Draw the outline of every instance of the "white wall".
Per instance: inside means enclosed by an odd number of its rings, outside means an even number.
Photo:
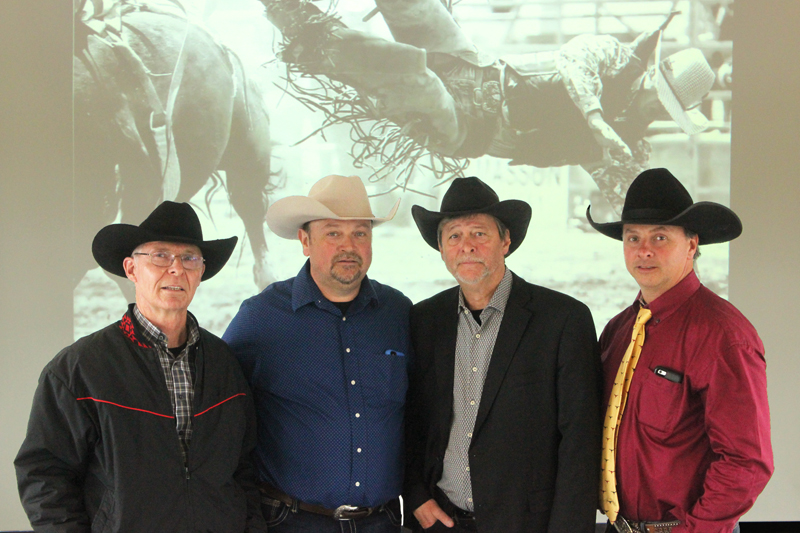
[[[800,105],[798,99],[800,84],[800,33],[797,29],[800,22],[800,2],[789,0],[763,2],[752,0],[745,2],[736,1],[735,72],[731,199],[732,207],[744,221],[744,234],[731,244],[730,267],[730,299],[755,325],[766,347],[768,382],[775,464],[774,476],[752,510],[744,519],[754,521],[800,521],[800,452],[800,397],[798,391],[800,332],[800,280],[800,241],[795,234],[800,228],[800,146]]]
[[[18,501],[12,462],[23,437],[32,396],[40,370],[57,351],[72,340],[72,291],[64,266],[71,263],[70,226],[73,216],[64,199],[71,196],[71,2],[50,2],[46,7],[23,0],[4,0],[0,28],[0,296],[0,529],[23,529],[29,527]],[[766,343],[776,474],[746,520],[800,521],[800,458],[796,451],[800,436],[800,411],[796,380],[800,374],[798,310],[800,291],[796,273],[800,264],[800,240],[793,232],[800,229],[798,163],[800,71],[800,3],[795,0],[736,0],[735,72],[731,204],[744,221],[745,233],[731,245],[730,298],[752,321]]]

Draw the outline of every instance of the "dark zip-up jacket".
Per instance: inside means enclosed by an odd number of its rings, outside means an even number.
[[[80,340],[58,354],[43,370],[34,398],[27,434],[15,461],[20,498],[35,531],[64,533],[81,532],[224,532],[267,531],[261,513],[251,454],[256,439],[254,411],[251,394],[238,364],[225,343],[201,327],[199,341],[195,346],[195,389],[191,440],[186,465],[183,459],[170,398],[156,350],[146,342],[130,310],[122,320]]]

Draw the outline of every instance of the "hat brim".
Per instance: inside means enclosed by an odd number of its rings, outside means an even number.
[[[139,227],[127,224],[112,224],[101,229],[94,238],[92,245],[92,252],[96,261],[102,268],[111,273],[123,277],[127,277],[123,265],[124,258],[131,256],[132,251],[141,244],[158,241],[191,244],[196,246],[200,249],[204,259],[205,269],[201,281],[205,281],[211,278],[221,270],[231,256],[238,240],[236,236],[225,239],[202,241],[179,236],[158,234]]]
[[[345,220],[370,220],[376,226],[393,219],[399,207],[400,200],[399,198],[385,217],[365,216],[353,216],[345,217],[339,216],[319,201],[305,196],[290,196],[277,201],[269,207],[266,218],[267,224],[271,231],[278,236],[285,239],[296,239],[298,230],[307,222],[324,219]]]
[[[730,209],[720,204],[712,202],[697,202],[670,219],[638,218],[629,218],[617,222],[605,223],[597,223],[592,219],[589,206],[586,213],[587,219],[593,228],[604,235],[621,241],[624,224],[679,226],[698,234],[700,245],[720,243],[730,241],[740,236],[742,232],[742,223],[738,216]]]
[[[520,200],[504,200],[482,209],[448,212],[438,212],[430,211],[418,205],[412,206],[412,215],[419,230],[425,242],[435,250],[439,250],[438,228],[441,221],[446,218],[456,218],[478,214],[489,214],[503,222],[509,230],[511,242],[507,256],[512,254],[522,243],[526,235],[532,212],[529,204]]]

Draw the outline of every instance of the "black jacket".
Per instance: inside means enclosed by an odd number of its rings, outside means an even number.
[[[598,494],[600,453],[599,360],[594,324],[588,308],[578,301],[557,292],[530,284],[514,275],[512,287],[487,372],[469,452],[469,462],[478,531],[510,533],[567,532],[594,532]],[[411,330],[416,357],[411,374],[407,407],[407,470],[404,497],[409,515],[432,496],[441,475],[453,417],[454,366],[458,316],[458,290],[456,286],[412,307]]]
[[[237,362],[221,339],[202,329],[195,349],[195,388],[192,437],[185,468],[171,403],[156,350],[147,345],[129,311],[122,320],[82,339],[62,351],[43,369],[34,398],[27,434],[15,462],[21,501],[36,532],[226,532],[265,531],[250,453],[256,443],[255,418],[251,395]]]

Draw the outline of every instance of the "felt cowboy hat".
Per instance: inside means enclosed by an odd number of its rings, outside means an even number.
[[[667,169],[657,168],[644,171],[632,182],[627,193],[620,222],[598,223],[593,221],[590,211],[591,207],[587,208],[587,218],[592,227],[603,234],[618,240],[622,240],[623,225],[630,224],[680,226],[698,234],[700,245],[726,242],[734,239],[742,233],[742,224],[737,215],[729,208],[717,203],[704,201],[695,203],[687,190]]]
[[[508,255],[517,249],[525,237],[531,216],[531,206],[522,200],[509,200],[501,201],[493,189],[476,177],[456,178],[442,199],[441,211],[437,212],[430,211],[418,205],[412,206],[412,215],[423,238],[432,248],[439,250],[438,233],[439,222],[446,218],[455,218],[477,214],[487,214],[496,217],[509,229],[511,242]]]
[[[277,235],[286,239],[296,239],[298,230],[307,222],[323,219],[348,220],[371,220],[374,227],[390,220],[394,217],[399,205],[399,198],[386,217],[379,218],[372,213],[366,189],[358,176],[348,176],[330,175],[316,182],[311,188],[308,196],[290,196],[277,201],[269,207],[266,218],[269,228]]]
[[[708,120],[700,110],[701,103],[712,87],[716,77],[701,50],[694,48],[682,50],[661,61],[661,39],[659,38],[655,53],[655,83],[658,99],[672,118],[686,134],[694,134],[704,131],[708,125]]]
[[[135,248],[142,244],[155,241],[192,244],[200,249],[205,261],[205,269],[201,281],[209,279],[220,271],[231,255],[238,240],[236,236],[225,239],[204,241],[200,221],[190,204],[164,201],[138,226],[127,224],[111,224],[101,229],[96,235],[92,244],[92,252],[95,259],[102,268],[111,273],[122,277],[126,277],[122,261],[131,254]]]

